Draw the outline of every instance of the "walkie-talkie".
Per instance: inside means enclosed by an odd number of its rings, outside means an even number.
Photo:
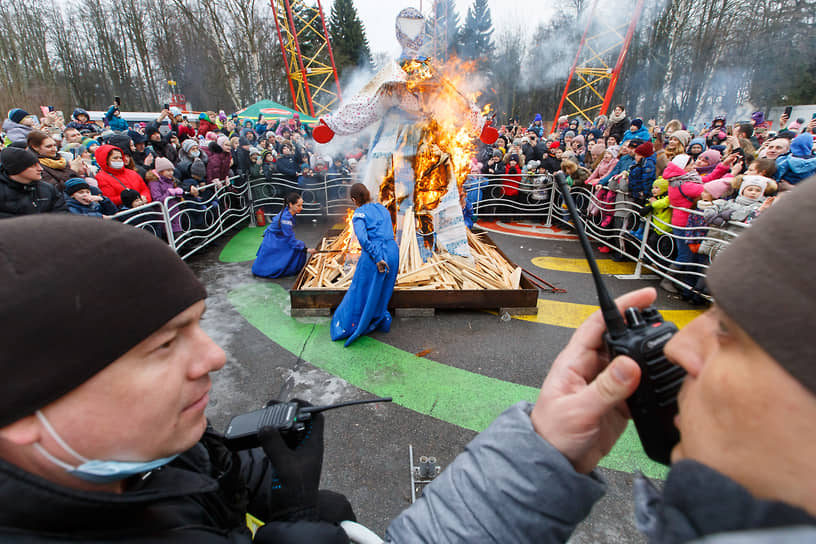
[[[618,310],[603,282],[588,239],[565,180],[564,174],[559,172],[555,177],[562,193],[592,273],[602,314],[607,328],[603,338],[611,359],[618,355],[626,355],[637,362],[641,370],[641,378],[638,388],[626,401],[645,451],[650,458],[665,465],[669,465],[671,450],[679,440],[679,432],[673,423],[677,412],[677,396],[686,374],[685,370],[667,360],[663,352],[664,346],[678,330],[673,323],[664,321],[659,311],[651,305],[642,310],[632,307],[625,310],[625,320]]]
[[[325,406],[302,406],[295,402],[285,402],[269,405],[262,409],[233,417],[225,433],[224,440],[226,446],[231,450],[236,451],[253,448],[259,446],[258,433],[263,429],[270,426],[275,427],[284,435],[301,432],[305,427],[305,423],[311,419],[311,414],[346,406],[378,402],[391,402],[391,397],[380,398],[352,401]]]

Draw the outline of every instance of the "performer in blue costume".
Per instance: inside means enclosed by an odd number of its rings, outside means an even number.
[[[294,232],[295,216],[303,209],[303,200],[298,193],[293,192],[286,197],[284,209],[274,217],[264,232],[264,237],[252,267],[252,273],[257,276],[273,278],[298,274],[303,267],[307,259],[307,254],[312,254],[315,250],[311,248],[306,248],[305,243],[296,238]]]
[[[361,335],[365,335],[375,330],[389,332],[392,319],[387,307],[394,289],[399,263],[399,250],[396,242],[390,212],[380,203],[371,203],[370,191],[361,183],[355,183],[350,190],[350,196],[357,208],[352,219],[355,234],[361,247],[362,252],[356,266],[351,285],[333,316],[331,326],[331,340],[347,339],[344,345],[348,346]]]

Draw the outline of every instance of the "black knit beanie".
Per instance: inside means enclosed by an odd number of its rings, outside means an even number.
[[[58,214],[41,214],[0,221],[0,297],[4,308],[0,315],[0,327],[6,340],[0,353],[0,371],[3,377],[0,395],[0,428],[29,415],[73,390],[156,331],[177,315],[206,296],[205,289],[185,263],[162,241],[145,231],[113,221],[91,221],[84,217]]]
[[[811,177],[780,197],[778,201],[762,214],[718,255],[707,274],[707,280],[717,305],[746,332],[789,373],[816,395],[816,346],[805,331],[809,329],[816,307],[816,276],[809,267],[816,259],[816,246],[813,242],[813,234],[816,230],[816,216],[813,212],[813,204],[816,200],[816,177]]]
[[[27,149],[10,146],[0,151],[0,163],[7,174],[12,175],[17,175],[38,162],[37,155]]]

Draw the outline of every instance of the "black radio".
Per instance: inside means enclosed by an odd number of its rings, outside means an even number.
[[[625,312],[625,318],[621,315],[603,283],[588,239],[565,181],[564,174],[560,172],[555,176],[574,224],[591,270],[607,331],[604,335],[604,341],[611,359],[618,355],[626,355],[637,362],[641,370],[641,377],[638,389],[626,400],[630,413],[645,451],[650,458],[663,464],[669,465],[671,450],[679,440],[679,433],[674,424],[674,419],[677,413],[677,396],[686,374],[685,370],[667,360],[663,352],[664,346],[678,330],[674,324],[664,321],[659,311],[651,306],[642,310],[629,307]]]

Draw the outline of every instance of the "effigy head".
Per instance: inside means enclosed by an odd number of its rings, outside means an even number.
[[[420,48],[422,47],[424,36],[425,18],[417,8],[410,7],[402,10],[397,16],[395,25],[396,33],[396,37],[403,49],[403,56],[409,56],[414,57],[418,56]]]

